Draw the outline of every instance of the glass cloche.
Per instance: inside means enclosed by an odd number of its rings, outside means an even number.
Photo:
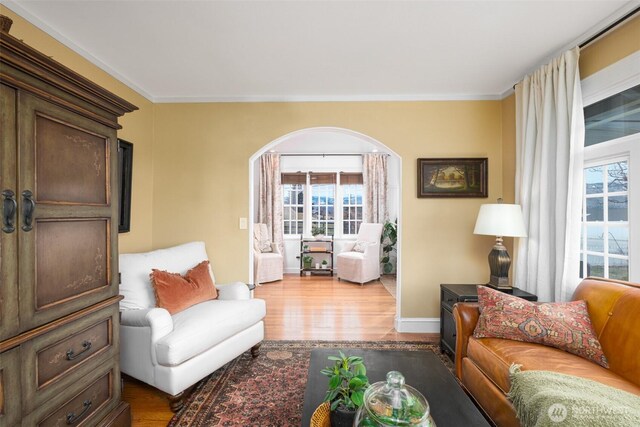
[[[387,373],[386,380],[374,383],[365,391],[363,406],[358,410],[354,423],[354,427],[393,427],[397,426],[426,427],[435,427],[435,423],[430,415],[430,407],[424,396],[414,388],[405,384],[404,376],[400,372],[392,371]]]

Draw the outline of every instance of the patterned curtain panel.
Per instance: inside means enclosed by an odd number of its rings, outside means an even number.
[[[388,169],[387,165],[388,161],[388,155],[379,153],[363,154],[363,178],[366,208],[365,209],[365,222],[370,223],[383,223],[388,220],[387,191],[388,184],[387,173]]]
[[[276,153],[266,153],[260,157],[260,173],[258,218],[258,222],[267,225],[271,241],[276,244],[281,254],[284,254],[283,235],[283,217],[282,194],[280,166],[280,155]]]
[[[578,62],[579,50],[575,48],[563,54],[524,79],[516,87],[516,200],[522,207],[528,238],[519,238],[515,272],[515,286],[536,294],[541,301],[559,301],[569,299],[579,280],[580,228],[584,134],[584,119]]]

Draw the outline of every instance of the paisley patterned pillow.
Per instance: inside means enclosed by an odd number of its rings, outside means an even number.
[[[608,363],[593,329],[585,301],[574,301],[566,303],[533,303],[517,297],[483,286],[478,286],[478,293],[480,309],[480,316],[473,336],[477,338],[493,337],[541,344],[561,349],[592,361],[608,369]]]

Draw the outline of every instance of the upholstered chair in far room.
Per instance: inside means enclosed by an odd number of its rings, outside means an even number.
[[[362,223],[360,227],[356,242],[347,243],[344,248],[344,251],[337,255],[336,259],[337,263],[337,274],[339,279],[363,284],[380,278],[380,241],[383,228],[383,224],[371,223]]]
[[[253,247],[254,253],[254,283],[257,285],[262,283],[271,282],[283,279],[284,258],[276,244],[272,242],[268,229],[267,224],[260,224],[256,223],[254,226],[254,243]]]

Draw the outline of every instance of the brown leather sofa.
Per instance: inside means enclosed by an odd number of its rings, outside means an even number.
[[[605,279],[588,278],[583,280],[573,295],[573,300],[586,300],[592,323],[610,365],[609,370],[575,355],[548,346],[494,338],[474,338],[473,333],[480,314],[477,303],[459,303],[454,306],[453,314],[456,322],[456,375],[472,397],[498,427],[519,425],[513,406],[505,395],[510,390],[509,367],[514,363],[522,365],[522,370],[548,370],[590,379],[633,393],[640,395],[640,285]]]

